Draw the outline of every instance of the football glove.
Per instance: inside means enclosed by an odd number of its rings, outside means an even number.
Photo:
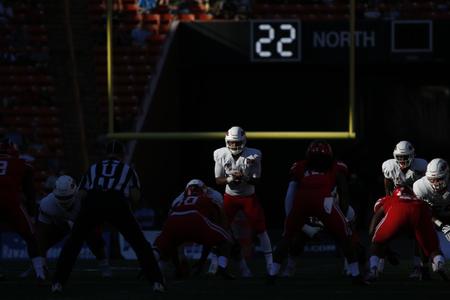
[[[450,242],[450,225],[443,225],[441,228],[441,230],[447,240]]]

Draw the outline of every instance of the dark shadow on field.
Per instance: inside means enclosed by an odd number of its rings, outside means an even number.
[[[352,285],[349,279],[342,276],[342,262],[340,258],[331,257],[319,258],[301,258],[298,262],[297,274],[292,278],[280,278],[274,286],[267,286],[264,271],[264,262],[263,258],[258,257],[250,262],[250,266],[256,275],[254,278],[239,278],[233,281],[228,281],[215,277],[209,277],[203,274],[197,277],[179,281],[172,280],[168,281],[168,292],[163,295],[155,295],[146,281],[137,279],[137,266],[135,262],[116,261],[112,263],[115,271],[112,279],[104,279],[93,269],[89,267],[89,262],[83,262],[78,265],[62,295],[55,296],[50,294],[50,287],[38,287],[33,279],[21,279],[16,276],[27,266],[22,262],[12,262],[2,263],[3,268],[7,270],[8,280],[0,283],[1,299],[27,300],[32,299],[63,299],[68,300],[91,299],[99,300],[104,299],[112,300],[133,299],[164,299],[168,300],[191,299],[201,300],[240,299],[244,300],[269,299],[273,300],[296,299],[341,299],[345,298],[358,299],[390,299],[394,298],[403,299],[411,299],[428,297],[445,299],[450,296],[450,285],[434,275],[432,281],[413,281],[408,278],[411,260],[402,260],[401,264],[397,267],[386,265],[385,271],[380,280],[367,287],[356,287]]]

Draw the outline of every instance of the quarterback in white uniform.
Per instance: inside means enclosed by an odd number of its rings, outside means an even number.
[[[64,238],[69,233],[80,210],[81,194],[78,193],[76,184],[73,178],[64,174],[58,178],[55,183],[55,189],[40,201],[39,212],[36,228],[39,250],[45,258],[49,249]],[[87,238],[87,243],[90,249],[96,257],[98,261],[99,268],[103,277],[111,277],[112,273],[105,253],[104,242],[101,236],[101,230],[96,230]],[[24,272],[21,276],[26,276],[28,272]]]
[[[215,173],[216,183],[219,185],[225,185],[224,204],[224,210],[230,223],[233,221],[238,211],[242,210],[251,225],[252,229],[256,232],[265,256],[267,270],[270,270],[272,263],[272,249],[270,240],[266,230],[266,225],[264,212],[256,197],[254,185],[258,183],[261,176],[261,152],[255,148],[246,148],[246,134],[242,128],[236,126],[229,129],[225,137],[225,146],[214,151]],[[247,277],[251,276],[251,273],[243,258],[240,264],[241,275]]]
[[[428,164],[426,174],[425,176],[414,183],[413,188],[414,192],[418,197],[426,202],[431,206],[433,214],[433,221],[436,225],[436,229],[439,239],[441,250],[447,260],[450,259],[450,187],[448,186],[449,172],[449,167],[447,162],[443,159],[439,158],[435,158]]]

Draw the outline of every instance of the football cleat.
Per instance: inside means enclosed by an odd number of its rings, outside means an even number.
[[[420,267],[421,277],[420,275],[420,280],[431,280],[431,276],[429,268],[425,266],[421,266],[423,267]]]
[[[45,267],[41,268],[39,272],[36,272],[36,275],[37,285],[41,287],[44,286],[46,286],[48,283],[47,278],[49,273],[47,267],[43,266]]]
[[[253,277],[253,275],[251,271],[249,270],[251,269],[245,268],[247,269],[242,269],[241,272],[241,277],[245,278],[249,278]]]
[[[216,263],[211,263],[208,269],[207,273],[208,275],[212,275],[216,274],[216,273],[218,270],[218,264]]]
[[[153,287],[153,291],[157,293],[163,293],[167,290],[166,289],[163,283],[158,282],[154,282]]]
[[[103,278],[112,278],[112,270],[109,264],[99,264],[99,270]]]
[[[266,263],[266,268],[267,274],[269,274],[272,268],[273,263],[272,265],[272,263],[268,263],[267,265]]]
[[[277,276],[278,275],[268,275],[266,279],[266,285],[272,286],[276,284]]]
[[[62,293],[63,289],[62,284],[58,282],[57,282],[53,284],[52,283],[51,292],[54,293]]]
[[[448,275],[446,271],[444,270],[440,270],[436,272],[444,281],[448,281],[450,280]]]
[[[295,274],[296,269],[295,266],[293,266],[287,265],[281,274],[281,277],[293,277]]]
[[[379,276],[379,275],[378,271],[376,267],[372,268],[371,269],[368,274],[367,273],[366,280],[368,280],[370,282],[372,282],[378,280]]]
[[[175,271],[175,275],[176,279],[184,279],[190,276],[190,267],[187,261],[184,260],[180,262],[180,263],[176,269]]]
[[[415,266],[409,276],[410,279],[419,280],[425,280],[423,281],[431,280],[431,277],[429,268],[425,266]]]
[[[420,280],[422,275],[421,272],[421,270],[419,266],[415,266],[412,271],[409,275],[410,280],[411,279]]]
[[[370,285],[370,282],[365,279],[364,279],[362,275],[357,275],[359,276],[351,276],[352,284],[358,286],[365,286]]]
[[[22,278],[27,278],[31,276],[32,273],[33,275],[33,268],[31,265],[29,268],[24,271],[25,272],[20,273],[19,277]]]
[[[228,272],[227,269],[224,268],[219,266],[217,269],[216,275],[217,275],[223,278],[228,280],[232,280],[236,279],[235,276]]]
[[[399,257],[398,253],[394,251],[388,247],[386,250],[386,258],[389,263],[394,266],[396,266],[400,264]]]
[[[437,265],[433,264],[433,271],[439,275],[444,281],[449,281],[449,278],[446,271],[444,266],[444,262],[439,262]]]

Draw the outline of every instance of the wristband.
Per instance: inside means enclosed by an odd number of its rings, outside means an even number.
[[[442,229],[443,225],[443,223],[439,220],[434,220],[434,224],[440,229]]]

